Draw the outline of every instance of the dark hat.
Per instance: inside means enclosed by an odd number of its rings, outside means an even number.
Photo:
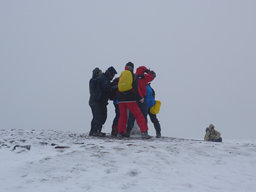
[[[117,73],[114,67],[112,66],[107,69],[108,70],[110,74],[117,74]]]
[[[96,76],[101,70],[97,67],[91,72],[93,72],[93,76]]]
[[[134,64],[132,62],[128,62],[126,65],[126,66],[130,66],[130,67],[134,68]]]

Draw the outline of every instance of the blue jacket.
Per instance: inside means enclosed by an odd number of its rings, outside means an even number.
[[[149,108],[150,108],[155,105],[156,102],[154,96],[155,98],[155,93],[153,89],[148,85],[147,84],[146,91],[147,91],[146,94],[146,99],[148,107]]]

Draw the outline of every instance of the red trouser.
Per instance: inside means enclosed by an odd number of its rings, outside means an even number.
[[[125,133],[126,131],[126,126],[128,118],[127,111],[127,107],[130,111],[134,116],[136,120],[138,125],[140,128],[141,132],[144,132],[148,130],[148,127],[145,118],[142,113],[135,100],[130,102],[119,102],[119,107],[120,115],[118,123],[118,133],[122,133],[121,132]]]

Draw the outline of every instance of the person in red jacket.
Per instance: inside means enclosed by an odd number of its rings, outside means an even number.
[[[137,104],[139,107],[143,115],[146,122],[147,123],[148,108],[146,98],[146,94],[147,90],[146,88],[148,83],[152,81],[156,76],[155,72],[153,71],[151,71],[144,66],[141,66],[137,68],[136,73],[136,77],[138,82],[138,86],[143,98],[144,98],[144,102],[143,103],[139,101],[139,97],[136,97]],[[130,137],[130,132],[134,126],[135,118],[131,112],[129,112],[129,116],[128,121],[126,132],[124,135],[126,137]]]
[[[125,70],[127,70],[131,71],[133,81],[132,82],[132,89],[131,89],[127,91],[120,91],[119,89],[118,99],[120,115],[118,123],[118,131],[117,138],[121,139],[126,131],[126,126],[128,117],[127,116],[127,109],[129,109],[131,113],[134,117],[136,119],[137,123],[140,128],[141,132],[141,137],[147,139],[153,138],[148,134],[148,127],[145,119],[140,109],[137,104],[136,99],[136,97],[139,101],[141,103],[145,102],[144,99],[143,95],[141,93],[139,88],[138,87],[138,82],[136,77],[133,72],[134,64],[130,62],[128,62],[125,67]]]

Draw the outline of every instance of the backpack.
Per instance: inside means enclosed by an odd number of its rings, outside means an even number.
[[[154,106],[150,108],[150,113],[155,114],[159,113],[161,104],[162,103],[158,100],[156,100],[156,102]]]
[[[127,91],[132,89],[133,88],[132,86],[133,80],[133,76],[131,72],[132,71],[126,70],[122,72],[119,79],[118,86],[118,90],[121,92]]]

